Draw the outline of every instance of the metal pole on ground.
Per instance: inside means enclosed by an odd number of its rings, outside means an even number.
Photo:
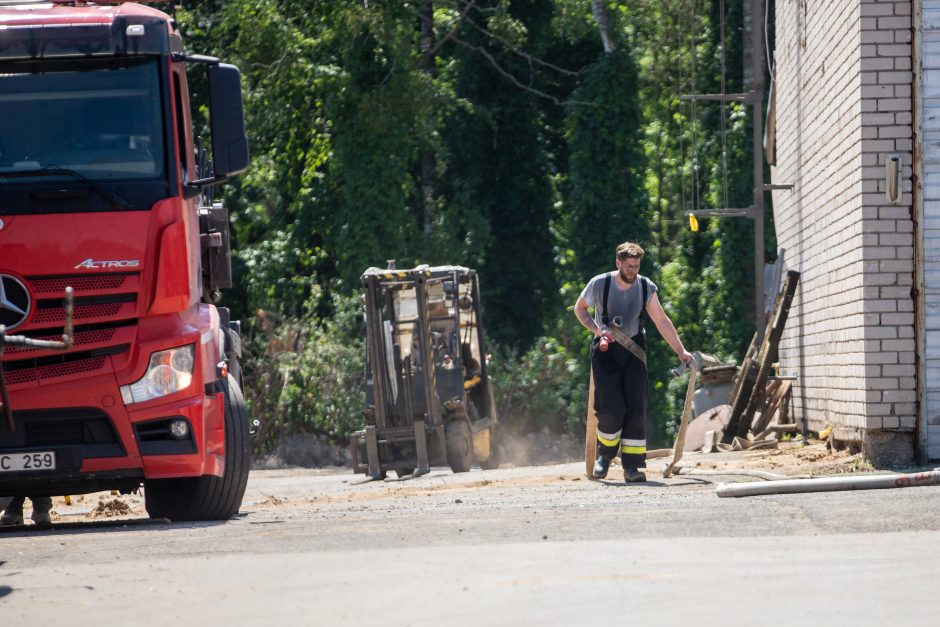
[[[722,483],[717,486],[716,492],[719,497],[738,497],[777,494],[802,493],[913,487],[940,485],[940,468],[935,470],[921,473],[874,475],[851,477],[830,477],[811,479],[797,479],[774,481],[763,483],[742,483],[730,484]]]

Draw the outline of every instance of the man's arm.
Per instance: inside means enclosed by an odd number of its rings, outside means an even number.
[[[588,305],[584,298],[579,297],[574,307],[574,312],[577,318],[582,325],[596,336],[601,335],[601,332],[588,310]]]
[[[654,293],[647,302],[646,309],[661,335],[674,351],[682,362],[687,362],[692,359],[692,355],[686,351],[672,321],[665,312],[660,302],[656,293]]]

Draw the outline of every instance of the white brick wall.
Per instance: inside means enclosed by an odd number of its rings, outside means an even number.
[[[778,244],[786,250],[787,265],[801,272],[801,284],[789,318],[780,351],[782,369],[797,375],[795,402],[798,416],[805,416],[814,431],[832,425],[843,434],[863,436],[866,429],[912,430],[915,422],[914,304],[910,294],[914,272],[913,223],[910,215],[912,184],[912,1],[856,0],[818,0],[811,2],[776,2],[776,68],[777,164],[772,173],[773,183],[795,183],[793,191],[776,191],[773,198]],[[901,154],[903,205],[887,205],[885,199],[885,155]]]

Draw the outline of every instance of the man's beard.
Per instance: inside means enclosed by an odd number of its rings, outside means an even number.
[[[636,279],[636,275],[631,276],[633,277],[628,277],[624,270],[620,269],[619,271],[620,277],[624,282],[628,284],[632,284]]]

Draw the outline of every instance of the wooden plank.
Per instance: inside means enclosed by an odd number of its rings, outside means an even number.
[[[924,148],[925,154],[929,149],[933,152],[924,155],[925,162],[924,179],[924,198],[931,200],[937,200],[940,196],[936,195],[936,191],[940,186],[940,172],[937,171],[935,162],[930,161],[930,158],[936,160],[940,151],[940,147],[937,143],[940,139],[924,143]],[[936,228],[935,224],[929,220],[937,217],[936,212],[930,210],[932,205],[925,206],[928,221],[923,225],[927,228]]]
[[[923,29],[924,33],[935,33],[940,32],[940,7],[935,6],[935,3],[930,0],[924,0],[922,5],[923,7]]]
[[[929,330],[925,332],[925,338],[926,348],[924,357],[928,360],[940,360],[940,331],[935,331]]]
[[[682,456],[688,424],[692,418],[692,403],[696,385],[698,378],[698,373],[702,364],[698,353],[695,353],[690,363],[690,368],[689,381],[687,387],[684,406],[680,418],[680,423],[673,449],[674,453],[672,462],[663,470],[663,477],[667,478],[674,474],[678,470],[677,466]]]
[[[940,360],[927,360],[926,366],[925,389],[928,391],[940,391]]]
[[[940,436],[940,394],[934,393],[928,393],[926,401],[926,405],[924,414],[925,418],[925,422],[928,426],[928,438],[935,429],[936,431],[935,435]]]
[[[767,388],[768,403],[766,408],[758,420],[755,420],[752,430],[755,433],[761,433],[767,430],[774,419],[775,415],[780,414],[780,417],[777,422],[782,423],[789,399],[791,387],[791,381],[772,381]]]
[[[924,267],[924,276],[925,286],[928,286],[929,294],[933,296],[940,292],[940,262],[930,261],[925,261],[923,265]],[[934,307],[925,312],[926,315],[935,314],[939,311]],[[931,298],[928,305],[937,305],[937,298]]]
[[[927,102],[932,99],[936,99],[940,98],[940,69],[931,69],[925,68],[922,73],[923,79],[923,96]]]
[[[921,221],[922,249],[920,262],[924,271],[924,335],[926,368],[924,401],[922,408],[926,428],[925,439],[927,457],[940,460],[940,252],[935,244],[940,226],[940,167],[940,137],[936,134],[940,129],[940,0],[923,0],[921,18],[922,47],[920,52],[923,82],[920,94],[915,95],[923,102],[921,127],[919,131],[924,150],[923,181],[923,217]]]
[[[926,452],[927,457],[932,460],[940,459],[940,424],[928,424],[926,428],[927,443]]]
[[[587,477],[593,478],[593,467],[596,459],[597,441],[597,417],[594,408],[594,387],[593,370],[591,369],[587,402],[586,428],[585,441],[585,473]]]

